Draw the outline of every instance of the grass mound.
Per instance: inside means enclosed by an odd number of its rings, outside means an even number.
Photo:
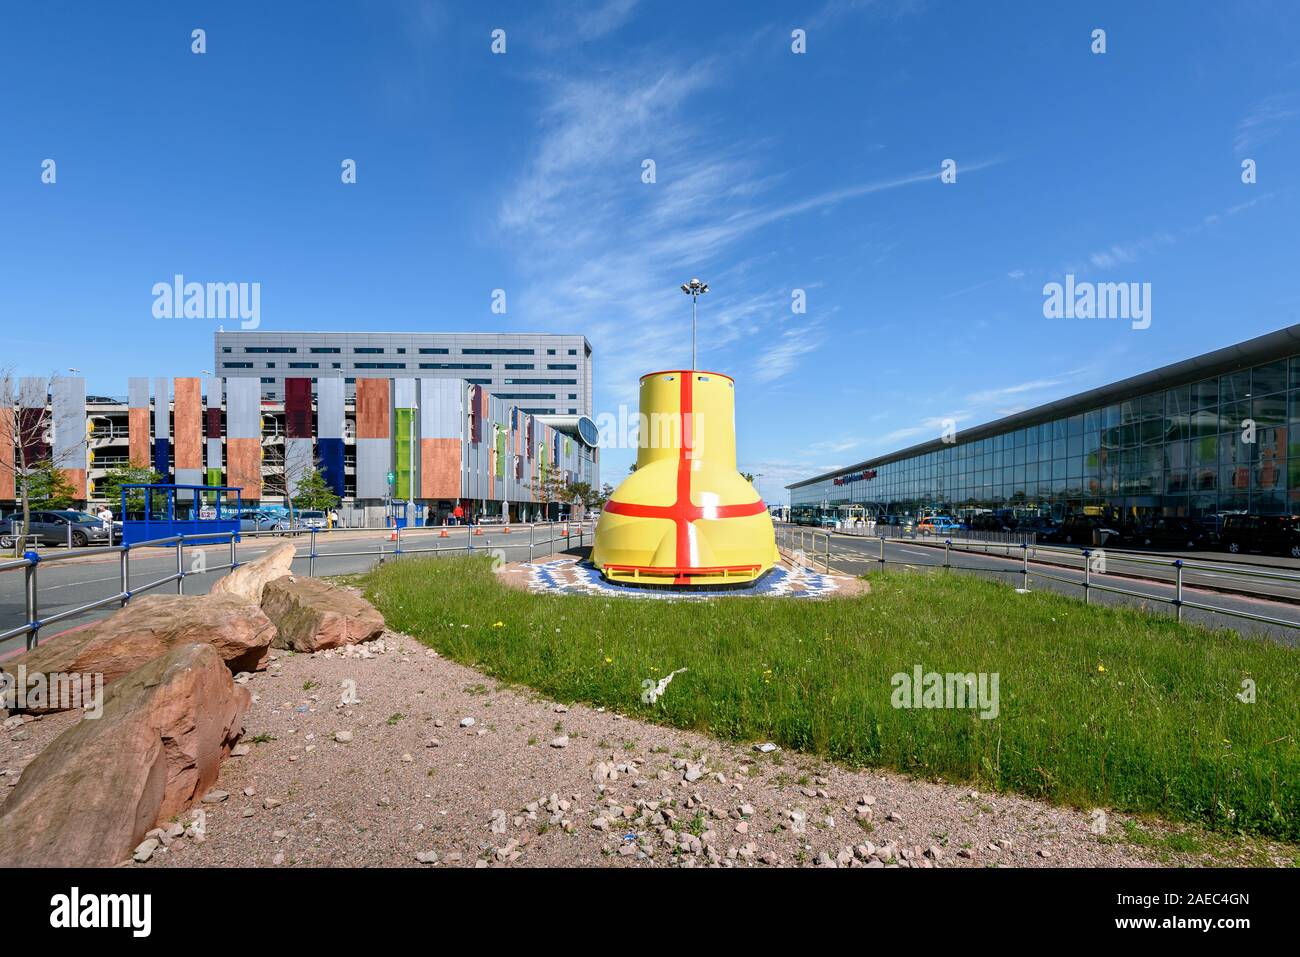
[[[698,603],[528,594],[499,584],[486,558],[441,558],[387,563],[364,578],[364,587],[391,627],[413,635],[451,658],[562,700],[581,700],[632,715],[737,740],[766,740],[854,765],[886,766],[922,776],[964,781],[1082,807],[1098,805],[1294,841],[1300,839],[1300,652],[1123,608],[1092,607],[1045,591],[1022,596],[1006,585],[961,575],[873,573],[871,595],[823,601],[724,598]],[[998,675],[998,716],[984,719],[977,708],[895,708],[900,674],[912,675],[918,666],[925,672]],[[643,682],[685,667],[655,704],[642,703]],[[1238,699],[1247,679],[1257,688],[1254,704]]]

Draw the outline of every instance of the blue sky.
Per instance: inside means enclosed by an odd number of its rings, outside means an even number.
[[[701,303],[700,364],[737,378],[739,459],[769,501],[787,501],[786,482],[938,436],[946,417],[964,427],[1300,321],[1300,7],[1289,2],[985,3],[892,0],[716,3],[621,0],[480,2],[9,4],[0,15],[0,366],[35,375],[80,367],[92,392],[124,393],[127,375],[191,375],[211,366],[213,320],[153,319],[151,287],[178,272],[193,280],[261,282],[262,329],[582,331],[594,343],[597,413],[634,403],[639,374],[689,362],[689,301],[676,287],[696,275],[714,289]],[[1152,283],[1151,328],[1134,331],[1126,321],[1043,318],[1043,286],[1068,272],[1085,281]],[[603,478],[620,481],[633,455],[616,449],[603,454]],[[357,185],[340,184],[342,159],[358,161]],[[207,53],[190,53],[193,28],[207,30]],[[507,290],[507,315],[490,312],[494,288]],[[40,183],[44,158],[57,160],[57,184]],[[1258,183],[1241,183],[1241,160],[1256,160]],[[507,53],[490,53],[492,29],[506,30]],[[939,181],[943,160],[957,161],[957,182]],[[793,29],[806,30],[807,53],[791,52]],[[1106,53],[1091,53],[1093,29],[1106,30]],[[806,290],[807,312],[791,311],[792,290]],[[655,160],[656,183],[642,183],[643,160]]]

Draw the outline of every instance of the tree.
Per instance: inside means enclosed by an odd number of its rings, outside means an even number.
[[[741,476],[749,483],[752,485],[755,479],[755,474],[746,472],[740,472]]]
[[[288,454],[288,439],[277,437],[279,441],[263,442],[263,491],[283,496],[288,512],[288,520],[291,528],[295,520],[295,507],[302,507],[298,502],[298,495],[303,482],[312,474],[319,474],[323,462],[310,453],[295,456]]]
[[[339,497],[328,485],[320,469],[313,466],[299,481],[296,493],[293,497],[293,504],[301,510],[315,510],[327,512],[337,507],[340,501]]]
[[[108,470],[99,488],[110,509],[121,508],[122,486],[136,484],[155,484],[163,481],[162,475],[151,467],[127,463]],[[129,512],[140,513],[145,510],[145,492],[138,489],[127,492],[126,507]],[[118,518],[125,519],[125,514]]]
[[[58,510],[70,508],[79,498],[77,491],[67,478],[62,469],[56,467],[51,459],[46,458],[39,461],[29,470],[27,477],[27,494],[32,506],[39,510]]]

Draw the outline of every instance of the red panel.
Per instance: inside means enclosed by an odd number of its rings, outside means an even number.
[[[287,377],[285,381],[285,402],[286,436],[290,438],[312,438],[312,414],[311,379],[304,377]]]
[[[0,408],[0,500],[13,500],[15,496],[15,479],[13,470],[15,461],[14,422],[14,413],[12,408]]]

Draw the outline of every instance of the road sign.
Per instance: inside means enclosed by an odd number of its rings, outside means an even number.
[[[396,476],[393,471],[389,471],[386,475],[386,480],[388,485],[393,485],[395,481]]]

